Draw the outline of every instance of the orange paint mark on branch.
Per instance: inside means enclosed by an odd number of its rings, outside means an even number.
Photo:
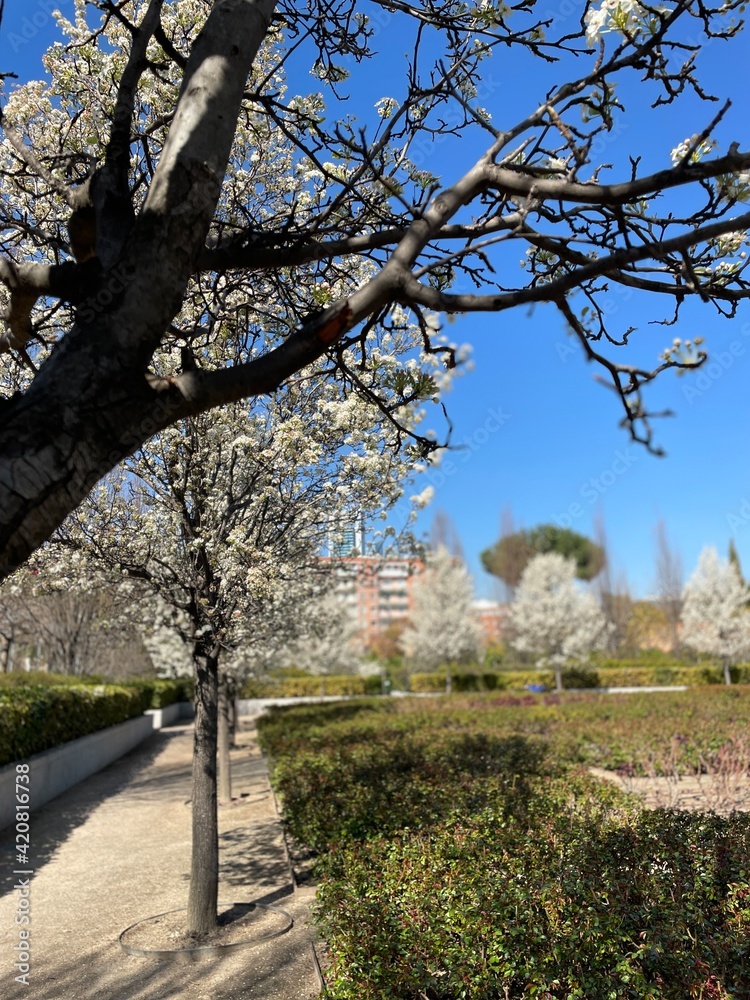
[[[339,340],[343,333],[350,329],[353,321],[353,315],[350,307],[347,303],[343,308],[324,323],[320,329],[315,335],[317,340],[328,347]]]

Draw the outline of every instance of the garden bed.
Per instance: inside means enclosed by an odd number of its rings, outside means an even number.
[[[750,923],[750,815],[647,810],[638,798],[586,772],[592,767],[618,773],[621,784],[637,791],[637,782],[670,782],[687,790],[731,766],[742,768],[750,704],[750,690],[736,689],[615,698],[502,695],[391,703],[369,701],[278,712],[260,724],[263,743],[275,760],[274,777],[291,837],[316,851],[319,886],[318,921],[330,951],[328,995],[335,1000],[467,1000],[649,997],[653,1000],[748,997],[750,989],[746,955]]]

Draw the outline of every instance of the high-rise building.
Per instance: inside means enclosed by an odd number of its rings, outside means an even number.
[[[365,555],[365,528],[364,519],[360,518],[348,524],[332,528],[329,534],[328,545],[329,555],[334,558],[346,558]]]
[[[424,568],[423,562],[417,558],[351,555],[337,558],[332,556],[322,558],[326,562],[330,562],[334,573],[336,591],[355,616],[365,645],[369,646],[392,625],[405,621],[410,615],[413,604],[412,592],[414,580]]]

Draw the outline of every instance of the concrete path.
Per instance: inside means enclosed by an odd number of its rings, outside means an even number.
[[[120,932],[141,919],[186,905],[190,849],[190,781],[192,726],[181,725],[162,730],[130,754],[52,802],[30,817],[30,865],[35,870],[30,883],[30,968],[28,986],[15,980],[21,925],[15,923],[22,897],[15,855],[15,832],[12,827],[0,833],[0,996],[5,1000],[312,1000],[319,992],[307,918],[314,891],[293,887],[265,762],[257,750],[252,723],[245,720],[238,750],[233,752],[233,792],[242,802],[220,809],[221,902],[269,902],[286,910],[295,919],[293,930],[268,942],[236,950],[222,959],[165,963],[126,954],[117,943]]]

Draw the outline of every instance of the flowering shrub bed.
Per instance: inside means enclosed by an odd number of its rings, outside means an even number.
[[[562,670],[563,688],[568,689],[597,688],[601,687],[698,686],[725,683],[721,666],[713,665],[688,666],[677,664],[670,665],[662,664],[646,665],[625,661],[622,666],[612,665],[584,666]],[[460,692],[471,691],[522,690],[531,685],[543,685],[549,689],[554,688],[554,675],[552,671],[529,668],[480,673],[458,672],[450,674],[452,690]],[[445,690],[446,677],[444,672],[413,673],[410,678],[411,691],[415,693],[438,693]],[[745,664],[730,668],[732,682],[736,684],[750,684],[750,665]]]
[[[24,758],[138,716],[150,707],[153,696],[153,687],[145,684],[135,687],[107,685],[97,686],[88,685],[70,686],[47,684],[0,690],[0,766]]]
[[[317,851],[320,881],[316,915],[332,955],[327,996],[339,1000],[516,1000],[522,998],[626,998],[727,1000],[750,995],[747,943],[750,932],[750,817],[648,812],[635,800],[585,774],[582,763],[635,762],[644,745],[665,751],[678,745],[677,765],[686,768],[747,728],[750,692],[739,688],[644,696],[467,695],[426,703],[422,700],[367,701],[280,711],[260,721],[261,741],[274,760],[274,782],[282,796],[289,833]]]

